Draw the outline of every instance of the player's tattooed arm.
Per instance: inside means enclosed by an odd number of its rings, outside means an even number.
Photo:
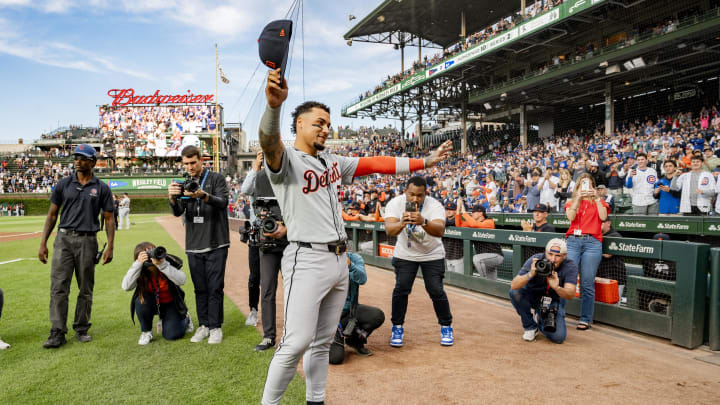
[[[265,91],[268,105],[261,119],[259,131],[259,141],[269,168],[274,171],[278,171],[281,166],[284,148],[281,140],[280,127],[280,116],[282,104],[287,98],[288,94],[288,88],[287,81],[280,76],[280,68],[269,72]]]

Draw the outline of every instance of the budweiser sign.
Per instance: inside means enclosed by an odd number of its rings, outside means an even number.
[[[112,106],[122,106],[144,104],[172,104],[176,103],[180,104],[191,103],[209,103],[213,101],[214,95],[193,95],[189,89],[185,95],[161,95],[159,89],[152,95],[142,95],[136,96],[133,88],[127,89],[110,89],[107,94],[113,99]]]

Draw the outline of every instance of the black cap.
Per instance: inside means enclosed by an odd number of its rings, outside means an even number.
[[[445,209],[448,210],[455,210],[457,209],[457,205],[453,200],[449,199],[445,202]]]
[[[543,204],[535,204],[537,205],[533,208],[528,210],[528,212],[538,211],[541,212],[548,212],[548,208],[547,205]]]
[[[290,40],[292,32],[292,20],[275,20],[265,26],[258,40],[259,46],[259,54],[261,62],[272,69],[281,68],[281,77],[284,77],[289,52]]]

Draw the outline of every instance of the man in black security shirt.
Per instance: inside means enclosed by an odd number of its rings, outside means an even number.
[[[546,246],[545,252],[534,255],[525,262],[519,273],[511,282],[510,298],[511,302],[521,318],[524,330],[523,339],[529,342],[534,341],[538,333],[542,333],[551,341],[555,343],[562,343],[566,336],[565,313],[565,302],[574,298],[577,280],[578,268],[574,261],[567,259],[567,246],[564,239],[556,238],[550,240]],[[556,331],[550,332],[545,330],[545,320],[539,315],[542,299],[546,296],[551,299],[550,307],[557,308],[556,325]],[[543,277],[536,274],[536,265],[538,261],[546,259],[553,263],[555,269],[549,277]],[[537,322],[530,310],[534,309],[537,316]]]
[[[93,175],[93,169],[96,163],[96,151],[91,145],[81,144],[74,149],[75,173],[60,180],[51,194],[51,204],[45,223],[38,256],[41,263],[46,263],[48,258],[47,241],[56,223],[58,214],[62,207],[51,265],[50,319],[52,327],[49,337],[43,346],[47,348],[57,348],[66,343],[68,300],[73,273],[75,273],[79,289],[73,326],[77,340],[84,343],[92,340],[88,332],[91,325],[90,321],[94,283],[94,275],[98,245],[96,234],[100,229],[99,216],[102,211],[106,230],[107,244],[102,257],[102,264],[110,263],[113,256],[115,227],[113,198],[109,186]]]
[[[548,209],[547,205],[543,204],[538,204],[533,208],[529,207],[528,212],[532,212],[534,221],[531,225],[528,221],[522,220],[521,225],[524,231],[543,232],[556,232],[555,227],[548,223],[546,219],[548,215]]]
[[[186,190],[181,197],[181,185],[175,182],[169,186],[169,203],[175,216],[183,215],[186,231],[185,247],[191,276],[195,288],[197,313],[199,326],[190,342],[199,342],[209,337],[208,344],[218,344],[222,342],[223,305],[225,268],[229,244],[229,232],[227,208],[228,202],[228,189],[224,177],[203,167],[202,160],[199,149],[193,145],[184,147],[181,153],[183,166],[190,176],[201,185],[194,194]]]

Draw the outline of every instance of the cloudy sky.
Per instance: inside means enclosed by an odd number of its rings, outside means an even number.
[[[256,138],[257,122],[264,105],[251,108],[267,70],[262,66],[250,81],[258,63],[257,39],[263,26],[271,20],[284,18],[293,0],[280,0],[273,9],[269,1],[109,0],[0,0],[0,143],[16,143],[18,138],[33,139],[60,126],[74,125],[97,126],[97,106],[112,101],[106,92],[111,89],[134,88],[136,95],[149,95],[158,90],[163,94],[184,94],[189,90],[196,94],[215,94],[215,44],[218,44],[221,66],[231,81],[229,85],[219,84],[219,102],[225,106],[225,122],[243,121],[250,138]],[[373,87],[387,75],[400,70],[399,52],[386,45],[356,43],[349,48],[341,36],[352,27],[347,15],[352,14],[361,19],[380,4],[382,0],[304,0],[304,88],[305,98],[323,101],[331,107],[333,126],[363,125],[359,120],[341,119],[339,109],[359,94]],[[293,107],[303,100],[301,27],[295,26],[296,39],[289,81],[291,94],[287,104]],[[283,128],[289,128],[289,109],[283,121]],[[282,135],[289,138],[289,129]]]

